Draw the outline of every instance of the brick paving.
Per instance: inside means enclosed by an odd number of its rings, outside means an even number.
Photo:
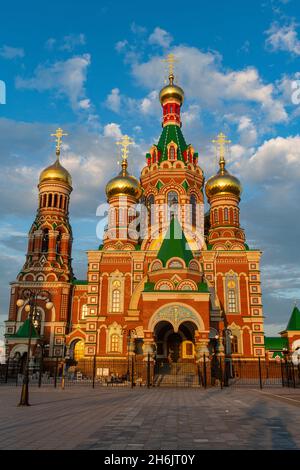
[[[284,389],[255,390],[241,389],[166,389],[141,389],[107,388],[74,387],[63,390],[46,387],[39,389],[33,386],[30,391],[30,400],[32,407],[19,409],[16,405],[20,395],[20,387],[0,386],[0,449],[62,449],[149,450],[230,449],[300,449],[300,391]]]

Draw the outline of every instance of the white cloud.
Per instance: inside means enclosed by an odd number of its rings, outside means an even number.
[[[121,138],[122,136],[120,125],[115,123],[110,123],[104,126],[104,131],[103,133],[104,137],[117,138]]]
[[[86,110],[91,108],[91,104],[90,99],[84,99],[80,101],[79,102],[79,108],[84,109]]]
[[[168,48],[172,42],[173,38],[170,33],[159,27],[156,27],[153,32],[149,37],[149,44],[156,45],[160,46],[164,48]]]
[[[252,119],[248,116],[244,115],[239,117],[235,120],[237,124],[237,130],[239,134],[239,143],[241,146],[250,147],[256,144],[257,142],[258,137],[258,133],[255,125]]]
[[[89,54],[85,54],[81,56],[76,56],[66,60],[67,61],[59,61],[49,66],[43,65],[38,66],[32,78],[26,79],[19,77],[16,78],[16,87],[19,89],[32,89],[42,92],[40,91],[54,90],[58,95],[67,96],[70,101],[71,105],[74,110],[80,108],[80,102],[85,99],[85,84],[87,77],[87,70],[91,62],[91,58]]]
[[[191,104],[193,105],[189,105],[188,109],[186,111],[182,112],[181,116],[182,122],[185,127],[190,126],[196,123],[199,123],[200,117],[200,106],[196,104]]]
[[[22,48],[17,48],[5,45],[4,46],[0,48],[0,57],[5,58],[3,59],[8,59],[23,58],[25,55],[24,49]]]
[[[300,41],[296,29],[296,24],[292,23],[288,25],[281,26],[277,23],[273,23],[270,28],[270,29],[266,31],[267,36],[266,43],[267,48],[273,51],[284,51],[289,52],[295,55],[300,55]]]
[[[249,166],[247,171],[250,172],[251,177],[257,181],[262,181],[266,184],[283,182],[288,185],[292,185],[292,182],[298,184],[300,176],[300,135],[285,138],[281,137],[273,138],[263,143],[256,151],[249,161]]]
[[[152,91],[144,98],[139,102],[139,108],[142,114],[147,115],[155,114],[156,110],[157,110],[158,98],[158,92],[156,91]]]
[[[113,88],[110,93],[107,97],[106,102],[106,106],[111,110],[116,113],[119,113],[120,109],[121,101],[120,90],[117,88]]]
[[[248,113],[257,116],[255,105],[262,111],[265,118],[269,123],[285,122],[288,118],[286,111],[281,101],[275,97],[275,88],[273,84],[265,84],[261,78],[256,68],[250,67],[236,71],[227,70],[222,66],[221,57],[215,52],[205,53],[194,47],[178,46],[172,50],[178,60],[176,73],[180,78],[180,82],[190,100],[195,100],[200,105],[213,112],[217,110],[225,110],[229,103],[244,106],[243,114]],[[142,63],[135,62],[132,66],[132,73],[139,83],[145,86],[152,87],[154,82],[162,83],[161,57],[151,57],[148,62]]]

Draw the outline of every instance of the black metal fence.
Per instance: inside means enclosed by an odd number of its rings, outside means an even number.
[[[46,385],[66,388],[75,385],[87,385],[93,387],[180,387],[199,387],[203,388],[214,387],[253,387],[261,388],[276,386],[300,388],[300,365],[295,365],[287,358],[280,361],[270,361],[259,358],[248,358],[238,359],[215,355],[210,357],[204,356],[200,362],[180,362],[174,363],[154,362],[150,356],[145,359],[134,355],[125,360],[101,360],[96,358],[88,359],[83,359],[77,362],[64,361],[60,358],[47,358],[36,360],[30,363],[29,373],[31,385],[41,386]],[[23,380],[24,364],[20,361],[11,360],[6,364],[0,366],[0,384],[21,385]]]

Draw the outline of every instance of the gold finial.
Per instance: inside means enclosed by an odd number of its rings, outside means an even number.
[[[219,162],[220,166],[221,172],[224,173],[225,165],[225,157],[226,145],[231,143],[231,141],[229,140],[227,140],[227,136],[223,133],[221,132],[216,140],[212,140],[212,143],[216,144],[218,148],[220,156]]]
[[[165,62],[168,64],[169,72],[169,79],[170,85],[173,85],[174,79],[174,63],[179,61],[175,59],[175,55],[171,53],[169,54],[168,54],[166,59],[163,59],[163,62]]]
[[[125,176],[126,172],[128,155],[129,151],[128,148],[129,146],[134,144],[134,142],[128,135],[124,135],[120,141],[116,142],[117,145],[122,147],[121,148],[122,164],[123,176]]]
[[[58,128],[55,134],[51,134],[52,137],[56,137],[56,154],[58,158],[60,156],[60,152],[62,143],[62,137],[67,136],[68,136],[68,134],[63,132],[64,131],[60,128]]]

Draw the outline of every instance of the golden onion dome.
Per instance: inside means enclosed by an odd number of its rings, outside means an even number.
[[[239,179],[230,174],[225,168],[221,168],[217,174],[209,179],[206,184],[205,191],[206,189],[206,194],[208,199],[218,194],[226,193],[230,193],[240,197],[242,190],[242,186]]]
[[[159,98],[162,105],[166,102],[164,101],[170,100],[173,98],[179,101],[181,106],[183,104],[184,100],[184,92],[182,88],[176,85],[174,85],[174,75],[170,73],[169,80],[169,84],[163,88],[160,92]]]
[[[43,170],[40,176],[39,182],[40,184],[46,181],[62,181],[66,183],[71,186],[72,184],[72,180],[71,176],[67,170],[60,164],[59,158],[55,161],[55,163]]]
[[[122,170],[119,175],[110,180],[106,186],[106,190],[107,200],[114,196],[131,196],[138,200],[142,194],[142,190],[139,181],[135,177],[130,175],[127,171],[127,162],[123,162],[122,166]]]

